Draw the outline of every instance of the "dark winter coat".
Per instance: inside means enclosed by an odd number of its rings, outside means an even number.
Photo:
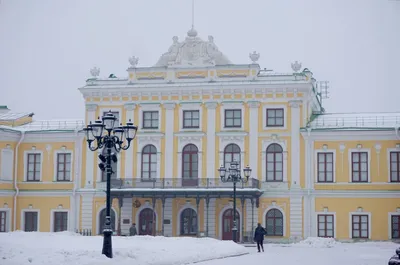
[[[137,235],[137,230],[135,226],[131,226],[129,230],[130,234],[130,236],[134,236]]]
[[[264,239],[264,235],[266,234],[266,230],[261,226],[259,228],[258,226],[255,230],[254,239],[256,241],[260,241]]]

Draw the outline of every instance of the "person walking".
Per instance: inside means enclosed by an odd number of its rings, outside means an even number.
[[[260,223],[258,223],[257,228],[255,230],[254,239],[257,243],[258,252],[260,252],[260,247],[264,253],[263,242],[265,233],[266,235],[266,230],[262,227]]]
[[[129,230],[129,232],[130,236],[134,236],[137,235],[137,230],[136,225],[137,224],[133,223]]]

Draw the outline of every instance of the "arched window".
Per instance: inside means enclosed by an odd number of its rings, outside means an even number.
[[[115,172],[111,174],[111,179],[116,179],[118,174],[117,170],[118,160],[117,162],[113,162],[113,160],[111,160],[111,164],[112,172]],[[101,180],[102,182],[106,182],[107,180],[107,174],[106,169],[105,171],[101,171]],[[107,156],[107,148],[104,148],[102,151],[102,156],[103,154],[106,158]],[[117,154],[117,152],[115,148],[113,148],[111,152]],[[105,165],[107,164],[105,163],[104,163]]]
[[[235,144],[230,144],[226,146],[224,152],[224,165],[227,170],[230,166],[230,163],[234,161],[236,161],[239,163],[239,167],[240,169],[241,161],[241,151],[239,146]]]
[[[267,147],[266,152],[266,173],[267,171],[266,181],[273,182],[282,182],[283,180],[283,150],[281,146],[277,144],[272,144]]]
[[[180,217],[180,234],[183,235],[196,235],[197,233],[197,214],[193,209],[189,208],[183,210]]]
[[[191,144],[187,144],[183,149],[182,154],[182,177],[187,179],[191,179],[198,178],[198,149],[195,145]]]
[[[266,224],[267,236],[283,236],[283,215],[281,211],[277,209],[272,209],[267,212],[266,217]]]
[[[143,148],[142,153],[142,159],[141,174],[141,178],[145,180],[148,179],[152,179],[156,178],[157,172],[157,148],[152,145],[147,145]]]

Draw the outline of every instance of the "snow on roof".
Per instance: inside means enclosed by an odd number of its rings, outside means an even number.
[[[392,128],[400,126],[400,112],[394,112],[390,113],[328,113],[319,115],[310,123],[310,127],[313,129],[342,128]]]
[[[1,128],[10,129],[18,131],[49,131],[58,130],[65,131],[76,130],[80,130],[84,128],[85,124],[83,120],[66,119],[64,120],[40,120],[29,123],[19,126],[14,127],[4,126],[0,126]]]
[[[16,113],[10,112],[6,112],[8,113],[0,113],[0,120],[5,121],[11,121],[16,120],[23,117],[28,116],[32,116],[35,114],[31,112]]]

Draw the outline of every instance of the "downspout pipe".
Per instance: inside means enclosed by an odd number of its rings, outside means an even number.
[[[18,157],[19,151],[19,147],[25,136],[25,132],[23,131],[22,130],[21,135],[19,142],[17,144],[15,153],[14,180],[14,187],[16,191],[14,195],[13,212],[13,230],[16,231],[17,209],[17,198],[19,194],[19,189],[17,184],[18,174],[18,161],[19,161]]]

